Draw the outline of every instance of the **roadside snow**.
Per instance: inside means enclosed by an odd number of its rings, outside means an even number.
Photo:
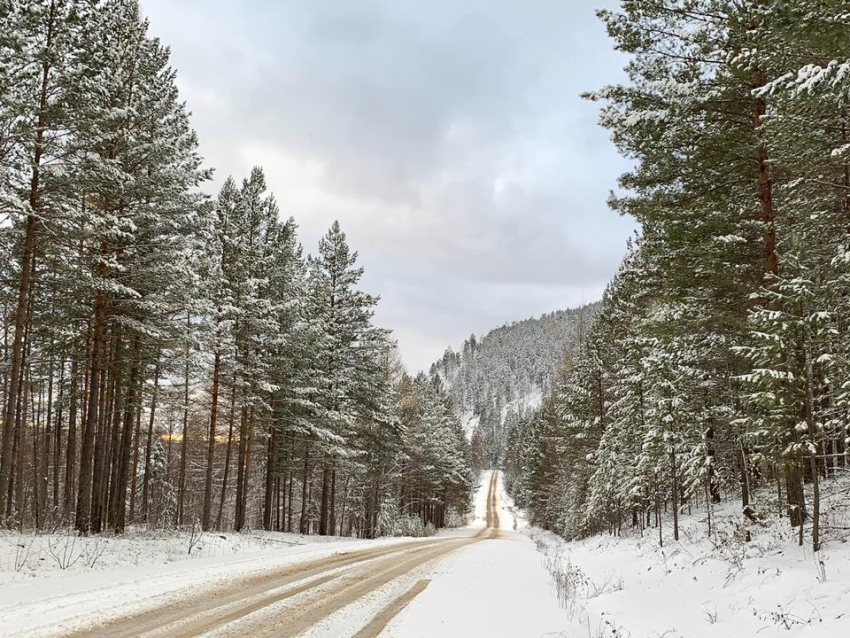
[[[554,579],[560,581],[561,594],[571,617],[586,627],[581,634],[602,638],[737,638],[746,636],[800,638],[850,636],[850,543],[838,541],[828,544],[816,559],[809,546],[799,547],[786,521],[775,521],[746,544],[731,538],[735,517],[718,516],[716,535],[706,538],[706,520],[697,516],[684,516],[680,543],[665,537],[665,547],[659,548],[656,533],[650,529],[644,538],[599,536],[571,544],[548,532],[530,529],[530,536],[535,540]]]
[[[212,533],[193,557],[189,557],[187,539],[183,533],[121,538],[75,539],[81,543],[101,543],[102,553],[92,568],[81,559],[66,570],[60,570],[56,560],[51,555],[50,544],[70,542],[73,536],[49,535],[31,537],[3,536],[3,560],[0,581],[2,592],[0,599],[0,637],[23,636],[30,638],[50,636],[164,604],[179,597],[181,592],[194,587],[211,586],[279,567],[369,547],[403,542],[411,539],[399,538],[364,541],[326,537],[304,537],[292,534],[226,534],[224,540]],[[26,571],[7,568],[14,563],[16,540],[32,543]]]
[[[236,533],[156,531],[147,532],[131,528],[122,537],[108,534],[83,538],[69,532],[19,534],[0,531],[0,585],[29,582],[34,579],[51,578],[64,578],[76,574],[112,570],[117,568],[162,565],[181,561],[222,558],[254,552],[285,549],[316,543],[339,542],[339,538],[254,531],[240,534]]]

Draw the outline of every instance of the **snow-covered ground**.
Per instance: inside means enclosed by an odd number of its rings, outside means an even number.
[[[161,531],[147,532],[130,528],[124,536],[103,535],[85,538],[66,533],[36,533],[23,534],[0,531],[0,586],[38,582],[43,579],[53,579],[130,567],[164,565],[184,561],[225,560],[232,556],[268,552],[276,553],[280,550],[319,543],[338,542],[342,539],[334,537],[322,537],[254,531],[243,534],[210,532],[200,533]]]
[[[78,538],[62,535],[0,535],[0,636],[49,637],[89,628],[89,636],[99,636],[98,622],[120,623],[114,636],[167,635],[172,622],[186,635],[231,636],[297,635],[312,638],[388,637],[393,638],[467,637],[672,638],[770,637],[813,638],[850,635],[850,544],[834,534],[816,557],[808,546],[800,548],[786,522],[775,520],[755,529],[751,544],[732,539],[739,521],[732,503],[716,510],[710,537],[704,514],[683,515],[681,540],[674,543],[667,528],[662,549],[652,529],[643,537],[598,537],[572,543],[529,526],[503,489],[501,473],[484,472],[467,528],[442,532],[437,538],[366,541],[268,533],[204,534],[189,553],[190,534],[129,534],[122,538]],[[848,526],[837,504],[847,502],[843,487],[841,499],[828,506],[833,530]],[[135,631],[136,622],[145,622],[146,631]],[[300,626],[288,626],[294,616]]]
[[[808,544],[801,548],[786,521],[776,520],[755,531],[752,543],[743,543],[732,535],[741,518],[734,515],[735,505],[718,509],[712,536],[708,536],[705,514],[683,517],[680,542],[673,541],[671,530],[666,530],[664,548],[658,546],[657,531],[649,529],[643,538],[599,536],[579,542],[568,543],[553,534],[539,530],[529,530],[554,578],[559,580],[563,602],[573,620],[585,626],[583,634],[599,638],[717,638],[769,637],[804,638],[850,636],[850,543],[837,539],[827,543],[816,557]]]
[[[504,422],[508,413],[512,411],[516,413],[533,412],[539,410],[543,402],[544,394],[542,389],[535,386],[530,392],[508,403],[503,406],[501,416],[502,422]]]
[[[189,553],[189,534],[129,534],[122,538],[77,538],[60,534],[30,536],[9,534],[0,535],[0,636],[49,637],[80,630],[97,637],[102,623],[112,623],[109,635],[167,635],[170,626],[181,626],[182,635],[297,635],[318,638],[362,636],[441,637],[480,635],[533,637],[564,635],[571,623],[567,612],[560,608],[552,584],[532,540],[521,531],[526,525],[503,491],[500,474],[484,473],[468,528],[443,532],[438,538],[362,541],[264,533],[203,535]],[[281,622],[296,633],[279,633]],[[300,624],[296,630],[288,625],[294,616]]]
[[[184,533],[163,533],[150,536],[82,539],[58,534],[32,536],[0,535],[0,588],[0,637],[32,637],[53,635],[161,605],[181,597],[184,591],[203,586],[212,586],[273,569],[321,558],[411,540],[398,538],[369,541],[288,534],[253,533],[249,534],[204,534],[190,556],[188,551],[189,535]],[[80,556],[71,565],[63,556]],[[60,560],[66,564],[67,569],[60,569]]]
[[[528,411],[534,411],[539,409],[543,402],[543,390],[535,386],[530,392],[507,403],[503,407],[501,413],[501,421],[503,424],[509,412],[522,413]],[[478,426],[480,422],[480,415],[476,415],[470,408],[460,415],[461,424],[467,439],[470,440],[475,430]]]

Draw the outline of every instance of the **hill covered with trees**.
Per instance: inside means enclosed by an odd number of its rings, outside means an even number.
[[[589,304],[577,309],[558,311],[506,325],[493,330],[483,337],[470,336],[458,352],[449,348],[440,360],[431,365],[430,374],[439,377],[448,386],[457,414],[462,420],[472,445],[475,465],[480,468],[499,467],[504,459],[508,432],[518,416],[539,408],[543,397],[551,391],[556,374],[570,353],[576,349],[584,331],[590,326],[600,304]]]

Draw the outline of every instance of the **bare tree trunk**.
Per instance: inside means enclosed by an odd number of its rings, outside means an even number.
[[[792,527],[802,526],[807,518],[805,503],[805,497],[803,489],[803,479],[799,461],[795,459],[788,459],[784,465],[784,470],[786,489],[787,508],[788,514]]]
[[[73,357],[71,368],[71,378],[69,404],[68,433],[65,472],[65,483],[63,517],[64,521],[70,521],[72,504],[75,492],[77,429],[77,404],[78,382],[78,366],[77,359]]]
[[[126,505],[126,499],[130,469],[130,463],[131,447],[133,443],[133,426],[136,409],[136,394],[138,387],[138,378],[139,364],[138,360],[140,340],[136,335],[134,342],[132,353],[133,360],[129,379],[127,396],[124,406],[123,425],[120,446],[120,455],[117,485],[113,488],[116,493],[114,501],[115,510],[113,514],[114,529],[116,534],[123,534],[125,529]]]
[[[178,497],[178,503],[176,521],[177,528],[181,528],[184,524],[184,511],[186,480],[186,472],[188,445],[189,401],[190,369],[190,352],[189,337],[191,329],[191,315],[187,313],[187,319],[186,324],[187,330],[185,354],[184,387],[184,398],[180,463]]]
[[[149,504],[150,470],[153,436],[159,384],[160,368],[159,362],[156,363],[154,374],[154,385],[152,393],[150,412],[147,431],[145,455],[144,462],[144,468],[142,496],[142,511],[143,519],[147,524],[148,518]]]
[[[336,503],[336,469],[334,465],[331,480],[331,489],[329,513],[328,530],[331,535],[335,533],[336,523],[335,507]]]
[[[50,471],[52,447],[53,438],[55,433],[52,420],[53,416],[53,386],[54,376],[53,345],[51,342],[50,347],[50,355],[48,365],[48,377],[47,402],[45,416],[43,424],[44,452],[42,465],[43,489],[42,511],[44,515],[44,522],[46,522],[48,513],[52,499],[50,495],[51,471]],[[39,412],[41,412],[41,398],[39,404]],[[43,381],[40,389],[43,390]]]
[[[673,519],[674,531],[674,540],[679,541],[678,511],[679,507],[678,493],[679,491],[677,465],[675,449],[671,444],[670,460],[671,466],[671,479],[672,481],[671,496]]]
[[[60,360],[58,385],[59,387],[56,405],[56,416],[54,432],[53,479],[53,506],[57,516],[62,519],[62,505],[60,499],[60,478],[61,448],[62,428],[64,408],[64,377],[65,367],[64,352]]]
[[[268,531],[272,529],[273,521],[272,517],[273,497],[275,490],[275,480],[277,477],[277,427],[273,422],[268,442],[264,500],[263,521],[264,529]]]
[[[32,380],[30,371],[30,380],[28,389],[30,396],[30,405],[32,412],[30,420],[32,427],[32,461],[31,472],[33,493],[32,508],[33,519],[36,530],[40,530],[42,524],[41,515],[42,495],[44,491],[42,483],[41,461],[39,457],[39,452],[41,432],[41,391],[39,391],[38,398],[35,397],[35,384]]]
[[[101,353],[103,346],[105,327],[105,294],[102,290],[97,293],[94,308],[94,320],[87,408],[87,413],[85,418],[80,463],[80,470],[75,527],[80,534],[87,534],[91,528],[92,483],[95,435],[99,413],[102,368]],[[106,278],[106,265],[103,261],[98,269],[99,276]]]
[[[292,471],[290,471],[288,481],[287,508],[287,516],[286,531],[290,533],[292,532],[293,504],[293,481],[294,477]]]
[[[103,459],[104,467],[103,478],[109,482],[103,486],[105,506],[103,512],[103,529],[114,526],[118,508],[117,499],[119,495],[117,491],[121,449],[121,438],[124,409],[124,405],[130,388],[125,388],[124,375],[125,363],[129,353],[127,349],[116,344],[115,361],[111,367],[113,377],[110,386],[107,414],[111,416],[111,423],[108,448],[105,452]]]
[[[817,469],[817,458],[813,454],[810,458],[813,476],[813,491],[812,514],[812,535],[813,551],[817,552],[821,549],[820,534],[820,490],[819,479]]]
[[[217,350],[214,357],[212,384],[210,418],[208,439],[207,462],[205,478],[204,500],[202,518],[202,528],[205,532],[210,527],[212,492],[212,486],[216,439],[221,362],[221,355]]]
[[[130,502],[129,506],[130,520],[130,524],[134,524],[136,520],[136,511],[137,481],[139,461],[139,449],[141,441],[141,422],[143,399],[143,393],[140,386],[138,393],[138,404],[135,417],[135,425],[133,441],[133,456],[130,477]]]
[[[655,504],[656,524],[658,528],[659,543],[659,547],[663,547],[663,536],[661,512],[660,497],[660,488],[658,472],[656,470],[655,479]]]
[[[323,460],[322,485],[321,502],[319,529],[319,535],[328,535],[332,476],[332,459],[330,454],[325,453]]]
[[[303,475],[301,499],[301,507],[299,527],[299,532],[302,534],[308,534],[307,523],[307,509],[308,493],[309,471],[309,446],[305,444],[303,471]]]
[[[241,413],[239,434],[240,438],[238,450],[237,467],[237,488],[235,512],[234,530],[238,532],[243,528],[245,521],[245,512],[246,508],[245,499],[245,488],[247,480],[247,451],[249,419],[249,408],[247,404],[244,404],[241,409]]]
[[[234,386],[231,392],[231,400],[228,427],[228,436],[221,493],[218,513],[215,525],[215,529],[221,529],[223,512],[226,497],[228,480],[232,454],[232,447],[235,419],[236,388]]]

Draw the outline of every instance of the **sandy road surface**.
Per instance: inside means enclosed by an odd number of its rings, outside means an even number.
[[[230,636],[287,637],[303,634],[337,612],[421,567],[469,545],[497,537],[499,528],[497,477],[494,471],[488,485],[486,527],[475,534],[406,542],[333,556],[263,572],[257,575],[238,579],[223,586],[191,590],[175,602],[65,635],[69,638],[153,638],[157,637],[188,638],[199,636],[226,637]],[[363,638],[378,636],[384,628],[428,583],[420,580],[388,600],[364,623],[351,627],[348,635]]]

